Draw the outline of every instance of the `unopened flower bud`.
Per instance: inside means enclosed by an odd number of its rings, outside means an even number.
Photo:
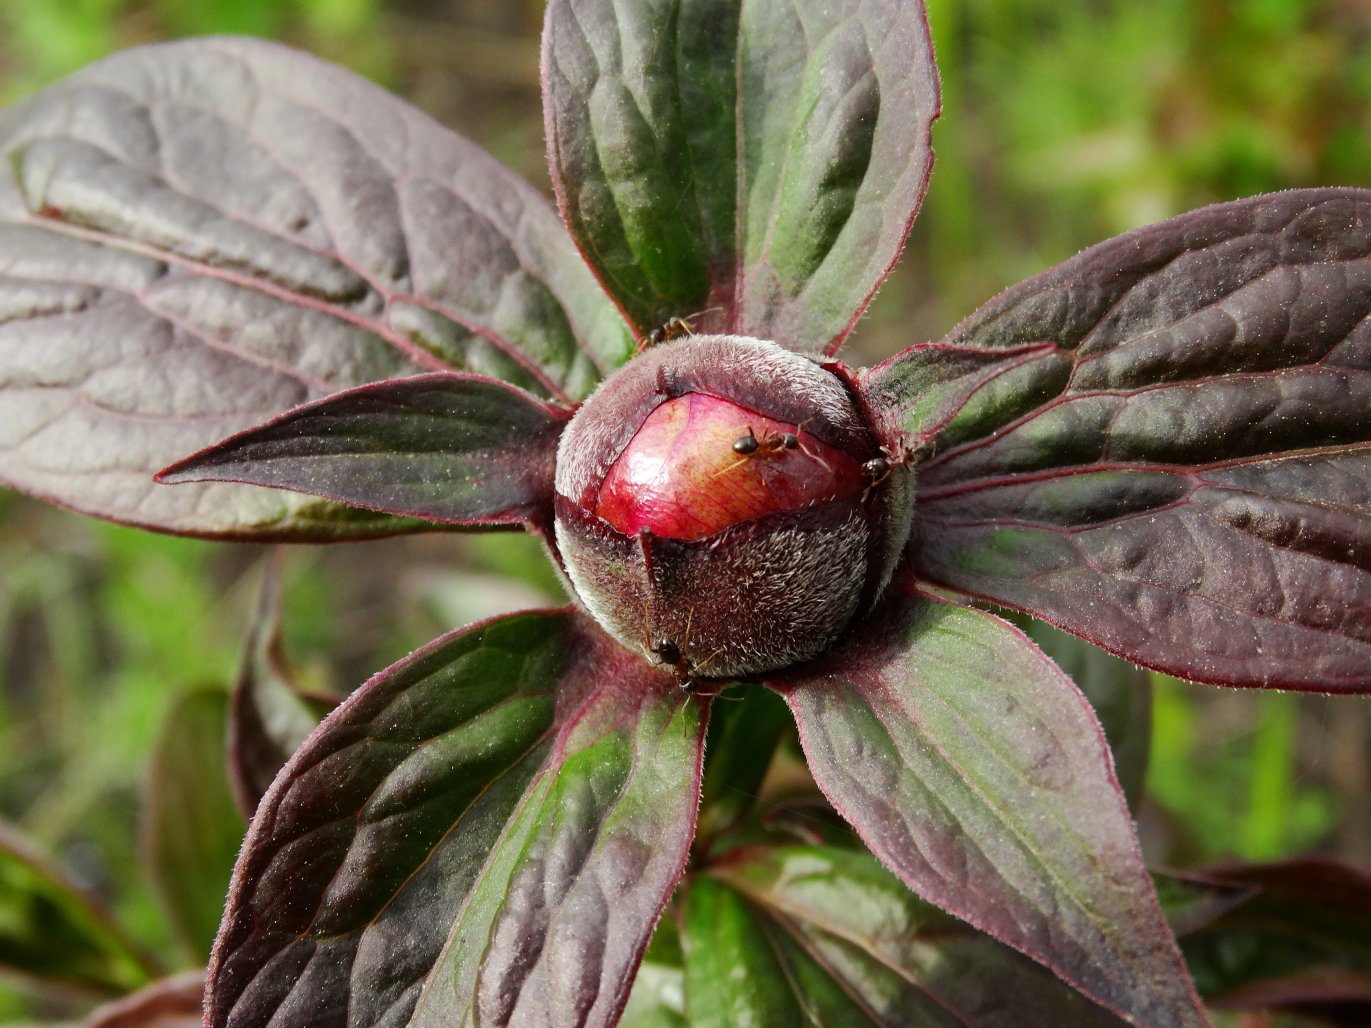
[[[812,359],[760,340],[726,336],[693,336],[648,351],[603,383],[578,411],[561,438],[556,479],[556,537],[565,567],[583,604],[612,636],[649,659],[671,666],[683,683],[773,670],[818,655],[880,597],[908,535],[913,493],[908,467],[873,470],[883,452],[842,379]]]

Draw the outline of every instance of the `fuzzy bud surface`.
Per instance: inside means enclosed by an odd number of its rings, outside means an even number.
[[[647,659],[669,665],[683,683],[766,672],[815,656],[830,645],[860,612],[870,608],[886,585],[909,530],[913,493],[908,468],[897,468],[877,482],[864,467],[881,449],[842,378],[815,361],[765,341],[729,336],[691,336],[644,353],[603,383],[574,416],[560,443],[556,484],[556,539],[565,568],[583,604],[612,636]]]

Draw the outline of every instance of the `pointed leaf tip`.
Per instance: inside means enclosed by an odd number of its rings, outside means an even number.
[[[571,413],[494,379],[451,373],[416,376],[353,388],[294,409],[166,468],[156,478],[161,482],[227,481],[290,489],[373,510],[458,525],[543,524],[550,518],[557,438]]]

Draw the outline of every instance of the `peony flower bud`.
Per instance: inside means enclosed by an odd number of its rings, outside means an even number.
[[[883,464],[881,447],[843,379],[813,359],[760,340],[727,336],[693,336],[651,349],[605,381],[577,412],[560,439],[556,480],[556,538],[564,566],[584,606],[618,642],[672,668],[685,686],[701,678],[743,676],[776,669],[818,655],[877,600],[887,584],[909,531],[913,499],[912,476],[907,466]]]

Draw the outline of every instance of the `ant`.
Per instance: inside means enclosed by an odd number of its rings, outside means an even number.
[[[641,350],[687,335],[694,334],[694,321],[706,314],[724,309],[717,306],[698,311],[688,316],[672,316],[663,324],[651,330],[639,344]]]
[[[759,438],[750,424],[746,434],[735,439],[731,445],[732,451],[740,457],[737,461],[715,473],[715,477],[731,470],[752,459],[780,455],[787,451],[797,450],[826,469],[832,470],[827,461],[804,445],[799,433],[803,432],[803,425],[797,426],[797,432],[766,432]]]
[[[681,689],[693,695],[701,692],[704,683],[695,677],[695,673],[699,667],[710,662],[713,656],[697,664],[689,660],[684,651],[689,644],[690,629],[693,607],[687,615],[684,637],[684,642],[679,644],[669,637],[662,637],[655,642],[646,646],[647,650],[657,658],[657,662],[670,668]],[[644,616],[644,628],[647,635],[647,612],[645,603]]]
[[[768,433],[759,439],[749,424],[746,436],[741,436],[732,443],[732,450],[741,456],[748,457],[759,454],[765,456],[779,452],[783,449],[792,450],[799,448],[799,439],[796,433]]]
[[[692,663],[684,654],[681,646],[671,639],[664,637],[648,647],[649,651],[657,657],[658,663],[669,666],[680,688],[689,694],[697,695],[702,692],[706,684],[704,679],[695,677],[696,672],[701,665],[709,663],[712,657],[698,663]]]
[[[699,691],[699,683],[692,675],[693,667],[683,653],[680,645],[670,638],[663,637],[647,648],[655,656],[660,664],[669,666],[679,685],[685,691],[693,694]]]
[[[921,456],[901,443],[893,446],[883,444],[880,448],[881,454],[862,463],[862,471],[870,480],[861,498],[864,502],[872,491],[885,482],[896,467],[913,465]]]

